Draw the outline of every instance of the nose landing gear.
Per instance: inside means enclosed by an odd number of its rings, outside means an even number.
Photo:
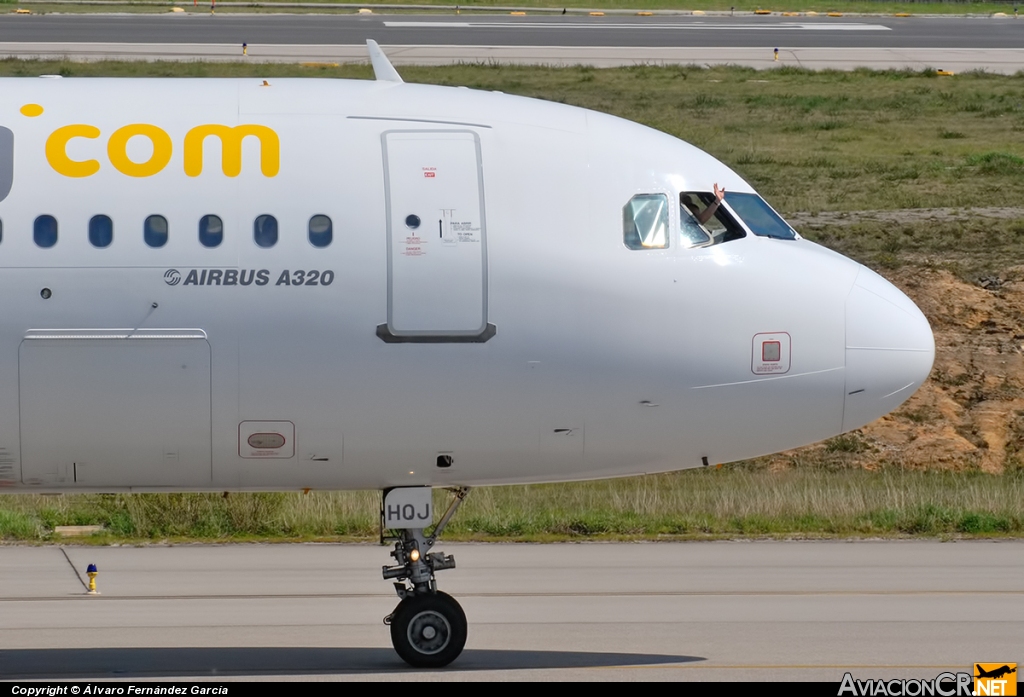
[[[448,594],[438,591],[435,576],[437,571],[456,567],[452,555],[428,552],[469,492],[468,488],[451,489],[455,498],[430,535],[426,536],[424,527],[403,527],[407,525],[420,525],[433,519],[430,504],[431,488],[393,489],[385,493],[382,510],[382,541],[395,541],[395,547],[391,554],[397,565],[383,567],[383,579],[395,579],[395,589],[401,600],[395,610],[383,620],[390,628],[393,645],[400,657],[415,668],[438,668],[448,665],[460,655],[466,642],[468,625],[465,614],[458,602]],[[385,537],[383,531],[389,529],[401,533],[396,537]]]

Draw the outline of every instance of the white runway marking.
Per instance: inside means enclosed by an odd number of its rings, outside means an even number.
[[[815,24],[783,23],[770,25],[766,24],[743,24],[696,22],[653,25],[601,23],[545,23],[445,22],[403,21],[385,21],[384,26],[390,28],[460,28],[513,29],[557,29],[562,30],[585,29],[598,29],[603,30],[618,29],[652,31],[697,30],[719,30],[802,31],[891,31],[890,27],[879,25],[854,23],[842,24]]]

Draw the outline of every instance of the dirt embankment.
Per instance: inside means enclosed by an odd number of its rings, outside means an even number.
[[[916,468],[978,469],[993,473],[1022,467],[1024,445],[1024,267],[1009,268],[1002,276],[979,279],[973,283],[962,280],[947,270],[908,268],[882,272],[913,299],[929,319],[936,339],[936,358],[931,377],[915,395],[898,410],[849,436],[777,456],[775,466],[801,458],[841,460],[844,464],[872,468],[887,463]]]

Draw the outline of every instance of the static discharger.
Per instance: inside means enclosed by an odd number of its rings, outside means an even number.
[[[87,575],[89,578],[87,594],[92,595],[98,595],[100,594],[96,587],[96,578],[98,575],[98,571],[97,567],[94,563],[90,563],[87,568]]]

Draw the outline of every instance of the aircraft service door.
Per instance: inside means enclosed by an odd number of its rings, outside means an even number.
[[[487,323],[487,261],[484,195],[480,143],[476,132],[462,130],[423,130],[415,131],[389,131],[382,134],[387,214],[388,255],[388,322],[376,328],[378,336],[387,342],[482,342],[494,335],[494,326]]]
[[[88,487],[200,487],[211,482],[211,349],[202,330],[96,330],[32,330],[26,335],[19,352],[22,476],[24,483]]]

